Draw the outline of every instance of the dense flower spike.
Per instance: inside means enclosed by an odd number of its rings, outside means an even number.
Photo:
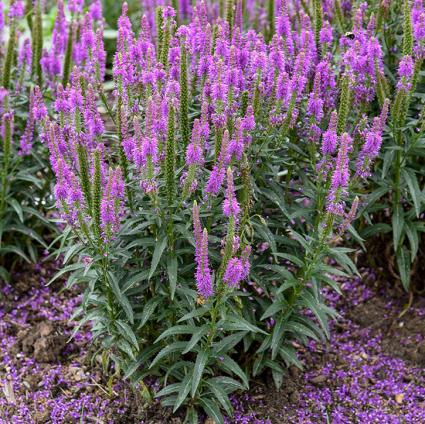
[[[240,212],[240,207],[235,195],[235,191],[233,177],[233,172],[230,166],[227,170],[227,186],[225,198],[223,205],[223,212],[226,217],[230,217],[231,216],[237,221],[238,216]]]
[[[123,214],[124,192],[125,194],[121,170],[118,168],[109,170],[108,178],[101,202],[101,210],[100,214],[102,233],[102,237],[106,244],[109,242],[116,236],[120,226],[120,219]]]
[[[345,132],[340,138],[339,148],[334,171],[331,180],[331,185],[327,200],[327,211],[336,215],[343,215],[344,209],[344,200],[343,200],[347,193],[349,178],[349,155],[352,150],[352,138]]]
[[[370,167],[373,160],[377,157],[381,147],[382,141],[382,134],[387,119],[389,107],[389,100],[386,98],[380,117],[375,117],[371,129],[365,133],[365,140],[358,157],[356,165],[356,175],[363,177],[367,177],[370,176]]]
[[[411,89],[412,85],[411,84],[411,80],[413,76],[414,69],[414,65],[413,60],[411,56],[404,56],[400,62],[398,70],[398,74],[400,78],[397,85],[398,88],[407,92]]]
[[[197,261],[196,278],[198,293],[205,298],[207,298],[213,295],[213,291],[211,270],[209,269],[208,256],[208,233],[206,229],[204,229],[201,236],[200,243],[197,249],[197,254],[196,259]]]

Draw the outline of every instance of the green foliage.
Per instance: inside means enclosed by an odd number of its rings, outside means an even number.
[[[24,24],[13,18],[9,18],[7,48],[0,53],[1,85],[0,90],[6,90],[0,105],[1,114],[0,149],[0,279],[8,281],[14,268],[23,262],[35,262],[38,258],[40,249],[47,249],[49,243],[56,232],[56,228],[47,217],[47,210],[52,204],[50,181],[51,177],[49,167],[47,150],[40,141],[37,134],[29,123],[30,94],[33,88],[27,68],[26,63],[21,67],[17,67],[18,34],[28,30]],[[40,46],[39,52],[41,56],[42,33],[40,3],[38,1],[34,18],[33,34],[38,32],[37,41]],[[31,149],[27,152],[21,151],[20,138],[30,136],[33,140]],[[28,10],[28,23],[32,22],[32,11]],[[41,67],[37,68],[38,79],[41,83]],[[35,48],[35,54],[39,51]]]
[[[385,52],[386,75],[381,76],[381,102],[384,95],[393,99],[391,110],[391,119],[384,134],[380,160],[375,168],[374,185],[367,208],[363,208],[364,225],[359,229],[360,236],[371,239],[370,243],[390,243],[393,260],[387,256],[384,264],[393,263],[404,289],[408,290],[415,271],[421,260],[418,255],[425,228],[422,221],[425,205],[423,191],[425,182],[423,168],[423,149],[425,141],[423,119],[424,115],[423,102],[424,82],[423,59],[414,55],[410,1],[403,1],[401,10],[394,4],[391,9],[381,12],[381,19],[391,26],[391,33],[377,34],[385,40],[384,45],[389,49],[402,45],[402,56],[397,58],[412,56],[414,63],[414,71],[409,83],[410,89],[397,88],[398,76],[394,56],[389,51]],[[402,38],[395,36],[398,32],[403,32]]]

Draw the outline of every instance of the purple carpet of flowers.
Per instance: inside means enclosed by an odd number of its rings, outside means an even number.
[[[73,341],[66,345],[57,361],[50,363],[40,363],[20,352],[15,353],[14,347],[20,330],[31,329],[38,322],[58,323],[66,336],[70,336],[73,326],[69,321],[72,313],[81,300],[80,296],[61,293],[45,286],[48,280],[37,272],[37,276],[40,280],[40,288],[31,288],[23,295],[18,294],[11,286],[3,286],[1,290],[2,304],[0,311],[0,385],[2,389],[0,396],[0,424],[28,424],[42,422],[56,423],[91,422],[90,417],[95,417],[101,420],[112,409],[117,417],[124,411],[120,408],[128,397],[129,388],[114,386],[114,392],[120,391],[120,396],[100,396],[97,387],[98,375],[91,374],[82,363],[89,347],[90,339],[89,333],[85,331],[78,332]],[[34,376],[38,377],[33,388]]]
[[[342,283],[342,289],[346,298],[333,294],[328,295],[329,302],[343,315],[337,323],[333,323],[331,343],[326,347],[312,341],[306,350],[300,349],[300,359],[307,363],[305,372],[300,375],[299,397],[294,403],[283,402],[279,405],[279,392],[273,392],[274,399],[273,412],[268,409],[268,392],[260,399],[251,393],[231,398],[236,415],[226,423],[375,423],[425,423],[425,372],[402,359],[389,356],[384,350],[381,342],[385,336],[380,329],[364,328],[349,319],[358,306],[373,298],[377,293],[366,288],[359,278]],[[132,396],[130,387],[123,383],[115,383],[111,395],[96,366],[90,366],[90,335],[84,329],[78,333],[74,340],[66,344],[57,360],[42,364],[15,348],[21,332],[28,328],[33,331],[41,321],[59,325],[65,336],[69,337],[73,327],[69,321],[72,311],[81,300],[77,292],[60,292],[45,285],[47,278],[37,272],[36,277],[40,282],[40,286],[33,287],[23,294],[9,286],[2,286],[3,303],[0,312],[0,422],[29,424],[38,422],[59,423],[86,422],[120,422],[129,412],[129,400]],[[401,302],[388,298],[381,317],[390,317],[400,310]],[[425,309],[415,309],[415,304],[408,312],[420,318],[425,316]],[[416,343],[423,342],[423,335],[411,335]],[[130,422],[147,422],[133,417]],[[305,361],[308,355],[314,360]]]

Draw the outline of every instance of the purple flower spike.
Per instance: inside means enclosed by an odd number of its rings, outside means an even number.
[[[330,192],[329,192],[327,200],[327,212],[337,215],[343,215],[345,203],[344,204],[343,197],[345,196],[348,185],[349,177],[349,169],[348,165],[349,161],[349,154],[352,149],[352,138],[345,132],[341,137],[339,149],[334,172],[332,176]]]
[[[209,268],[208,259],[208,233],[205,228],[201,237],[200,244],[197,249],[198,253],[196,258],[197,262],[196,281],[197,285],[198,293],[205,298],[207,298],[213,295],[212,279],[211,272]]]
[[[233,172],[230,166],[227,170],[227,186],[224,203],[223,204],[223,212],[226,217],[232,216],[236,221],[240,211],[240,207],[235,195],[235,191],[233,177]]]

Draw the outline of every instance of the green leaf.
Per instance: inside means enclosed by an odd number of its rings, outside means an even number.
[[[189,393],[191,386],[191,381],[193,381],[191,377],[191,374],[187,374],[184,379],[180,385],[180,389],[173,409],[173,413],[177,411],[177,410],[185,400],[187,397]]]
[[[268,306],[268,307],[261,317],[260,320],[264,320],[274,315],[282,310],[284,306],[282,302],[282,300],[276,299]]]
[[[410,284],[410,266],[409,253],[406,248],[403,246],[396,251],[397,266],[399,271],[401,281],[404,288],[407,292]]]
[[[291,346],[281,346],[279,353],[282,358],[286,363],[288,366],[293,365],[294,365],[300,369],[304,368],[303,367],[302,364],[298,358],[297,358],[295,349]]]
[[[246,388],[250,387],[249,386],[248,378],[244,372],[241,368],[232,358],[227,355],[223,355],[219,360],[218,364],[220,368],[221,368],[230,373],[233,374],[237,375],[243,382]]]
[[[124,339],[120,339],[116,341],[116,346],[125,353],[133,360],[135,361],[136,359],[132,348],[130,344]]]
[[[0,279],[4,280],[6,282],[10,282],[11,280],[11,276],[9,272],[2,266],[0,266]]]
[[[8,253],[12,253],[17,255],[19,256],[26,261],[26,262],[31,263],[31,261],[28,257],[23,251],[20,247],[11,245],[7,245],[5,246],[0,248],[0,257],[4,254]]]
[[[208,399],[204,398],[203,398],[199,401],[201,406],[204,410],[208,416],[214,420],[216,424],[224,424],[224,419],[219,409],[216,405],[215,403]]]
[[[272,359],[274,360],[278,352],[279,347],[284,334],[285,329],[284,325],[287,321],[282,317],[280,317],[273,328],[272,339],[271,348],[272,346]]]
[[[259,265],[258,268],[263,268],[269,271],[272,271],[276,273],[283,279],[290,280],[288,279],[293,279],[293,276],[291,272],[285,267],[280,265],[268,264],[266,265]]]
[[[130,276],[125,278],[125,282],[122,287],[122,292],[125,293],[129,290],[136,284],[148,279],[149,271],[145,269],[145,270],[136,273]]]
[[[241,317],[229,317],[227,321],[223,324],[223,328],[229,331],[247,331],[257,333],[261,333],[267,336],[267,332],[255,326]]]
[[[259,223],[254,221],[253,226],[260,235],[264,241],[266,241],[269,243],[271,250],[273,254],[277,253],[277,248],[275,239],[273,234],[268,227],[266,221],[261,216],[260,218],[262,225]]]
[[[117,320],[116,323],[119,328],[121,331],[120,335],[122,335],[131,343],[132,343],[136,350],[139,350],[139,345],[137,341],[137,339],[133,331],[129,325],[123,321],[121,320]]]
[[[45,248],[47,249],[47,245],[40,235],[30,228],[24,225],[18,223],[14,225],[9,225],[7,228],[8,232],[18,232],[27,236],[35,240],[39,243]]]
[[[199,424],[199,419],[197,410],[195,409],[196,408],[192,406],[188,408],[187,411],[185,419],[185,423],[190,424]]]
[[[316,334],[309,328],[303,324],[302,324],[298,322],[293,321],[286,323],[285,328],[286,331],[288,331],[292,332],[295,336],[304,335],[314,340],[318,341],[318,338]]]
[[[393,237],[394,246],[394,250],[398,249],[401,238],[402,230],[403,232],[404,220],[403,213],[402,209],[400,205],[395,205],[395,206],[392,217]]]
[[[382,170],[381,179],[384,180],[387,174],[390,167],[393,163],[394,155],[395,151],[393,150],[387,150],[384,155]]]
[[[127,317],[131,324],[135,323],[134,322],[134,315],[133,310],[130,303],[128,299],[125,295],[120,289],[118,281],[113,273],[109,271],[108,273],[110,284],[111,282],[112,289],[116,297],[116,298],[122,307]]]
[[[55,275],[47,284],[48,285],[52,284],[52,283],[66,273],[82,269],[86,266],[82,263],[73,263],[75,264],[71,264],[63,268],[57,273]]]
[[[174,255],[172,256],[168,256],[167,261],[167,272],[170,284],[171,298],[173,301],[176,288],[177,281],[178,265],[177,259]]]
[[[272,369],[272,375],[276,388],[278,388],[278,389],[282,386],[283,380],[283,372]]]
[[[82,245],[78,244],[72,244],[67,250],[65,256],[64,254],[63,264],[65,264],[77,253],[82,249]]]
[[[305,252],[309,252],[311,250],[309,245],[305,239],[302,235],[293,230],[292,229],[291,234],[296,241],[304,248]]]
[[[157,298],[151,298],[146,304],[143,310],[141,318],[141,321],[139,325],[139,329],[144,326],[151,316],[160,302],[161,302],[161,299]]]
[[[205,351],[201,350],[198,354],[196,360],[193,372],[191,391],[191,395],[193,399],[194,398],[204,371],[205,367],[207,364],[209,358],[209,354]]]
[[[350,274],[355,274],[359,275],[356,267],[352,260],[349,257],[341,248],[330,248],[332,249],[328,249],[328,250],[330,254],[338,263],[340,265]]]
[[[299,303],[303,305],[312,311],[318,320],[320,325],[325,333],[327,338],[331,337],[330,336],[328,322],[320,303],[314,298],[313,294],[306,290],[303,293],[302,299]]]
[[[193,334],[193,335],[182,354],[185,354],[191,351],[193,348],[205,334],[207,334],[209,330],[209,326],[206,324],[202,326]]]
[[[124,379],[127,379],[131,377],[137,370],[137,369],[143,365],[145,365],[149,358],[159,350],[159,346],[155,346],[151,345],[146,348],[138,354],[137,359],[136,357],[137,360],[132,362],[130,366],[126,369],[125,370]]]
[[[228,415],[231,416],[232,414],[233,408],[230,402],[229,398],[227,394],[223,389],[218,383],[211,379],[206,382],[207,387],[211,390],[215,397],[219,402]]]
[[[162,358],[166,357],[172,353],[178,352],[182,352],[185,349],[187,342],[183,342],[179,341],[180,342],[175,342],[163,348],[157,355],[152,362],[149,367],[150,369],[154,367]]]
[[[13,209],[14,209],[18,216],[21,223],[24,223],[24,219],[23,212],[22,208],[18,201],[14,198],[12,198],[9,203]]]
[[[221,385],[224,390],[229,394],[237,390],[245,390],[245,388],[241,383],[234,379],[226,376],[218,376],[220,377],[215,377],[211,379]]]
[[[193,334],[199,329],[195,326],[187,325],[176,325],[166,330],[156,339],[154,343],[158,343],[161,340],[170,336],[185,334]]]
[[[178,323],[184,321],[194,318],[202,316],[207,312],[208,312],[209,308],[206,306],[202,306],[202,307],[190,312],[186,314],[181,318],[177,321]]]
[[[387,184],[373,191],[367,198],[367,202],[365,202],[365,206],[358,212],[362,213],[366,208],[366,207],[370,207],[378,200],[386,194],[390,190],[390,186]]]
[[[411,262],[413,263],[417,255],[417,254],[419,247],[419,241],[418,232],[415,226],[410,222],[406,222],[405,228],[407,237],[408,237],[410,245],[411,251]]]
[[[253,375],[254,377],[258,375],[263,370],[264,366],[264,355],[265,354],[261,353],[256,358],[253,365]]]
[[[403,169],[402,174],[409,188],[410,193],[413,201],[416,215],[418,219],[421,211],[422,195],[416,176],[412,170]]]
[[[277,253],[276,256],[279,257],[283,258],[298,266],[298,267],[302,267],[303,266],[303,262],[301,259],[294,255],[287,253]]]
[[[158,392],[156,393],[155,397],[157,398],[170,395],[170,394],[174,393],[179,392],[179,391],[181,387],[181,383],[174,383],[166,386]]]
[[[151,279],[156,270],[164,250],[166,248],[167,244],[167,239],[168,238],[164,237],[163,238],[159,240],[156,242],[154,251],[149,275],[148,279]]]
[[[241,332],[235,333],[225,337],[215,344],[214,345],[215,352],[218,354],[223,352],[227,352],[239,343],[246,334],[246,330]]]

